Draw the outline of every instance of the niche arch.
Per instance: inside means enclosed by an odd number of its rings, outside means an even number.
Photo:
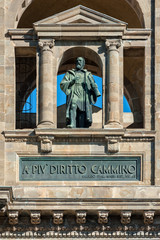
[[[131,109],[131,111],[133,115],[133,123],[128,126],[128,128],[143,128],[143,115],[141,103],[140,98],[138,95],[136,90],[132,83],[125,77],[124,84],[124,95],[126,98]]]
[[[13,0],[8,8],[7,26],[10,28],[14,28],[21,27],[19,28],[31,27],[34,22],[52,15],[63,11],[76,6],[77,5],[83,5],[108,15],[112,16],[128,23],[130,28],[131,27],[137,28],[141,27],[145,28],[145,22],[143,10],[141,8],[138,0],[111,0],[113,1],[107,0],[100,0],[102,1],[96,0],[90,2],[86,0],[79,0],[73,1],[69,0],[60,0],[64,4],[56,4],[56,0],[46,0],[44,5],[44,0]],[[43,9],[42,7],[43,4]]]
[[[92,74],[97,76],[103,78],[102,74],[103,70],[103,67],[101,57],[92,49],[88,47],[71,47],[64,52],[60,59],[59,64],[58,71],[58,75],[66,73],[68,70],[76,68],[75,67],[75,62],[77,57],[84,57],[85,59],[85,69],[86,69],[92,73]],[[93,106],[92,111],[93,122],[91,127],[96,128],[102,128],[102,109],[99,107]],[[62,128],[66,127],[65,118],[66,105],[65,104],[60,106],[57,109],[57,126],[58,128]],[[102,100],[102,95],[101,97],[101,102]]]

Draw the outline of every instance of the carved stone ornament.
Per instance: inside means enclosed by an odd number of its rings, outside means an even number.
[[[57,225],[64,223],[63,222],[63,212],[60,212],[57,211],[53,212],[53,223]]]
[[[50,40],[52,41],[39,41],[39,43],[38,43],[41,50],[44,51],[52,51],[52,49],[54,46],[55,40]]]
[[[18,218],[19,214],[18,211],[10,211],[8,212],[9,224],[14,225],[18,224]]]
[[[76,214],[76,221],[78,224],[82,224],[86,223],[86,218],[87,212],[85,211],[77,211]]]
[[[115,50],[119,48],[122,44],[122,40],[121,39],[117,40],[116,39],[114,40],[106,40],[105,44],[106,48],[110,50],[115,49]]]
[[[149,224],[153,224],[154,219],[155,211],[144,211],[143,215],[144,217],[144,224],[151,225]]]
[[[47,138],[45,138],[41,140],[41,152],[46,153],[52,152],[52,141],[49,139]]]
[[[108,219],[109,211],[98,211],[98,223],[103,224],[104,224],[108,223]]]
[[[108,152],[111,153],[115,153],[119,152],[119,141],[116,139],[108,139]]]
[[[121,214],[121,223],[125,225],[130,223],[131,221],[131,213],[133,212],[129,211],[122,211]]]
[[[31,220],[31,224],[35,224],[34,225],[42,223],[41,222],[41,213],[38,211],[31,211],[30,214]]]

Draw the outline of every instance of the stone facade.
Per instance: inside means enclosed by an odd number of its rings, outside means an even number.
[[[92,4],[87,1],[78,0],[76,4],[84,4],[76,6],[70,1],[59,2],[46,0],[45,6],[43,0],[0,0],[0,7],[0,151],[0,239],[42,239],[71,239],[75,238],[84,239],[160,239],[160,215],[159,211],[160,195],[160,112],[159,82],[160,72],[160,38],[159,34],[160,8],[159,0],[124,0],[100,1],[94,0]],[[96,157],[102,159],[128,159],[132,157],[138,157],[137,178],[133,180],[128,178],[103,180],[89,179],[77,181],[73,179],[65,180],[47,180],[32,178],[27,181],[21,180],[21,174],[29,174],[28,168],[21,169],[21,159],[26,158],[30,159],[83,158],[92,160]],[[64,116],[65,106],[57,108],[57,75],[61,74],[74,67],[74,59],[79,56],[86,58],[86,68],[94,74],[102,78],[103,95],[102,100],[102,109],[93,108],[93,125],[88,129],[65,129]],[[28,87],[32,90],[37,86],[37,114],[31,119],[34,123],[25,128],[24,117],[20,119],[23,123],[22,127],[17,127],[18,112],[27,96]],[[123,93],[126,97],[133,112],[128,115],[123,113]],[[44,174],[44,165],[35,165],[31,177],[35,174]],[[112,171],[113,175],[119,172],[115,167]],[[28,67],[24,77],[22,69]],[[22,83],[21,87],[18,87],[19,78]],[[22,104],[17,104],[20,98]],[[62,176],[65,171],[63,166]],[[122,171],[127,174],[127,169]]]

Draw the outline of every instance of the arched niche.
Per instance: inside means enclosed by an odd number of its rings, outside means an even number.
[[[11,3],[9,10],[10,18],[8,18],[10,27],[14,27],[17,26],[21,28],[32,27],[33,23],[39,20],[68,9],[80,4],[93,9],[121,20],[128,23],[128,27],[135,28],[140,28],[145,26],[144,14],[137,0],[131,0],[133,1],[127,0],[95,0],[91,1],[83,0],[78,0],[74,1],[70,0],[59,0],[57,5],[57,0],[43,0],[16,0]],[[14,26],[13,26],[13,19],[15,22]],[[11,16],[11,13],[15,15]]]
[[[126,98],[130,107],[131,111],[130,115],[132,115],[133,121],[126,127],[131,128],[143,128],[143,116],[142,107],[140,101],[140,97],[139,97],[137,92],[132,83],[126,78],[125,77],[124,84],[124,95]],[[123,112],[124,116],[126,115]]]
[[[62,57],[61,58],[59,66],[58,74],[62,74],[66,72],[66,71],[70,69],[75,68],[75,62],[77,57],[81,56],[85,58],[85,67],[88,71],[92,72],[92,74],[102,77],[102,63],[101,59],[97,53],[91,49],[87,47],[72,47],[64,52]]]
[[[58,71],[58,75],[61,74],[65,73],[69,70],[75,68],[75,64],[77,56],[78,57],[82,57],[85,59],[85,63],[86,63],[84,68],[91,72],[92,74],[102,78],[102,70],[103,66],[102,65],[102,61],[100,57],[96,52],[91,49],[87,47],[72,47],[65,51],[62,56],[60,60]],[[91,128],[102,128],[102,110],[100,107],[94,106],[92,108],[92,116],[93,120]],[[66,119],[65,115],[66,109],[66,105],[64,104],[57,108],[57,127],[60,128],[65,128],[66,126]],[[102,100],[102,95],[101,98]]]
[[[128,127],[133,128],[143,128],[144,126],[143,118],[144,104],[144,91],[145,85],[144,87],[145,77],[145,73],[144,75],[145,69],[144,70],[145,62],[144,49],[143,47],[140,47],[136,48],[128,48],[124,49],[124,94],[130,106],[131,110],[133,114],[133,118],[134,122]]]

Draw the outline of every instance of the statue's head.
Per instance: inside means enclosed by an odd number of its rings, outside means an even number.
[[[80,70],[84,68],[85,64],[85,59],[82,57],[78,57],[76,60],[76,69]]]

